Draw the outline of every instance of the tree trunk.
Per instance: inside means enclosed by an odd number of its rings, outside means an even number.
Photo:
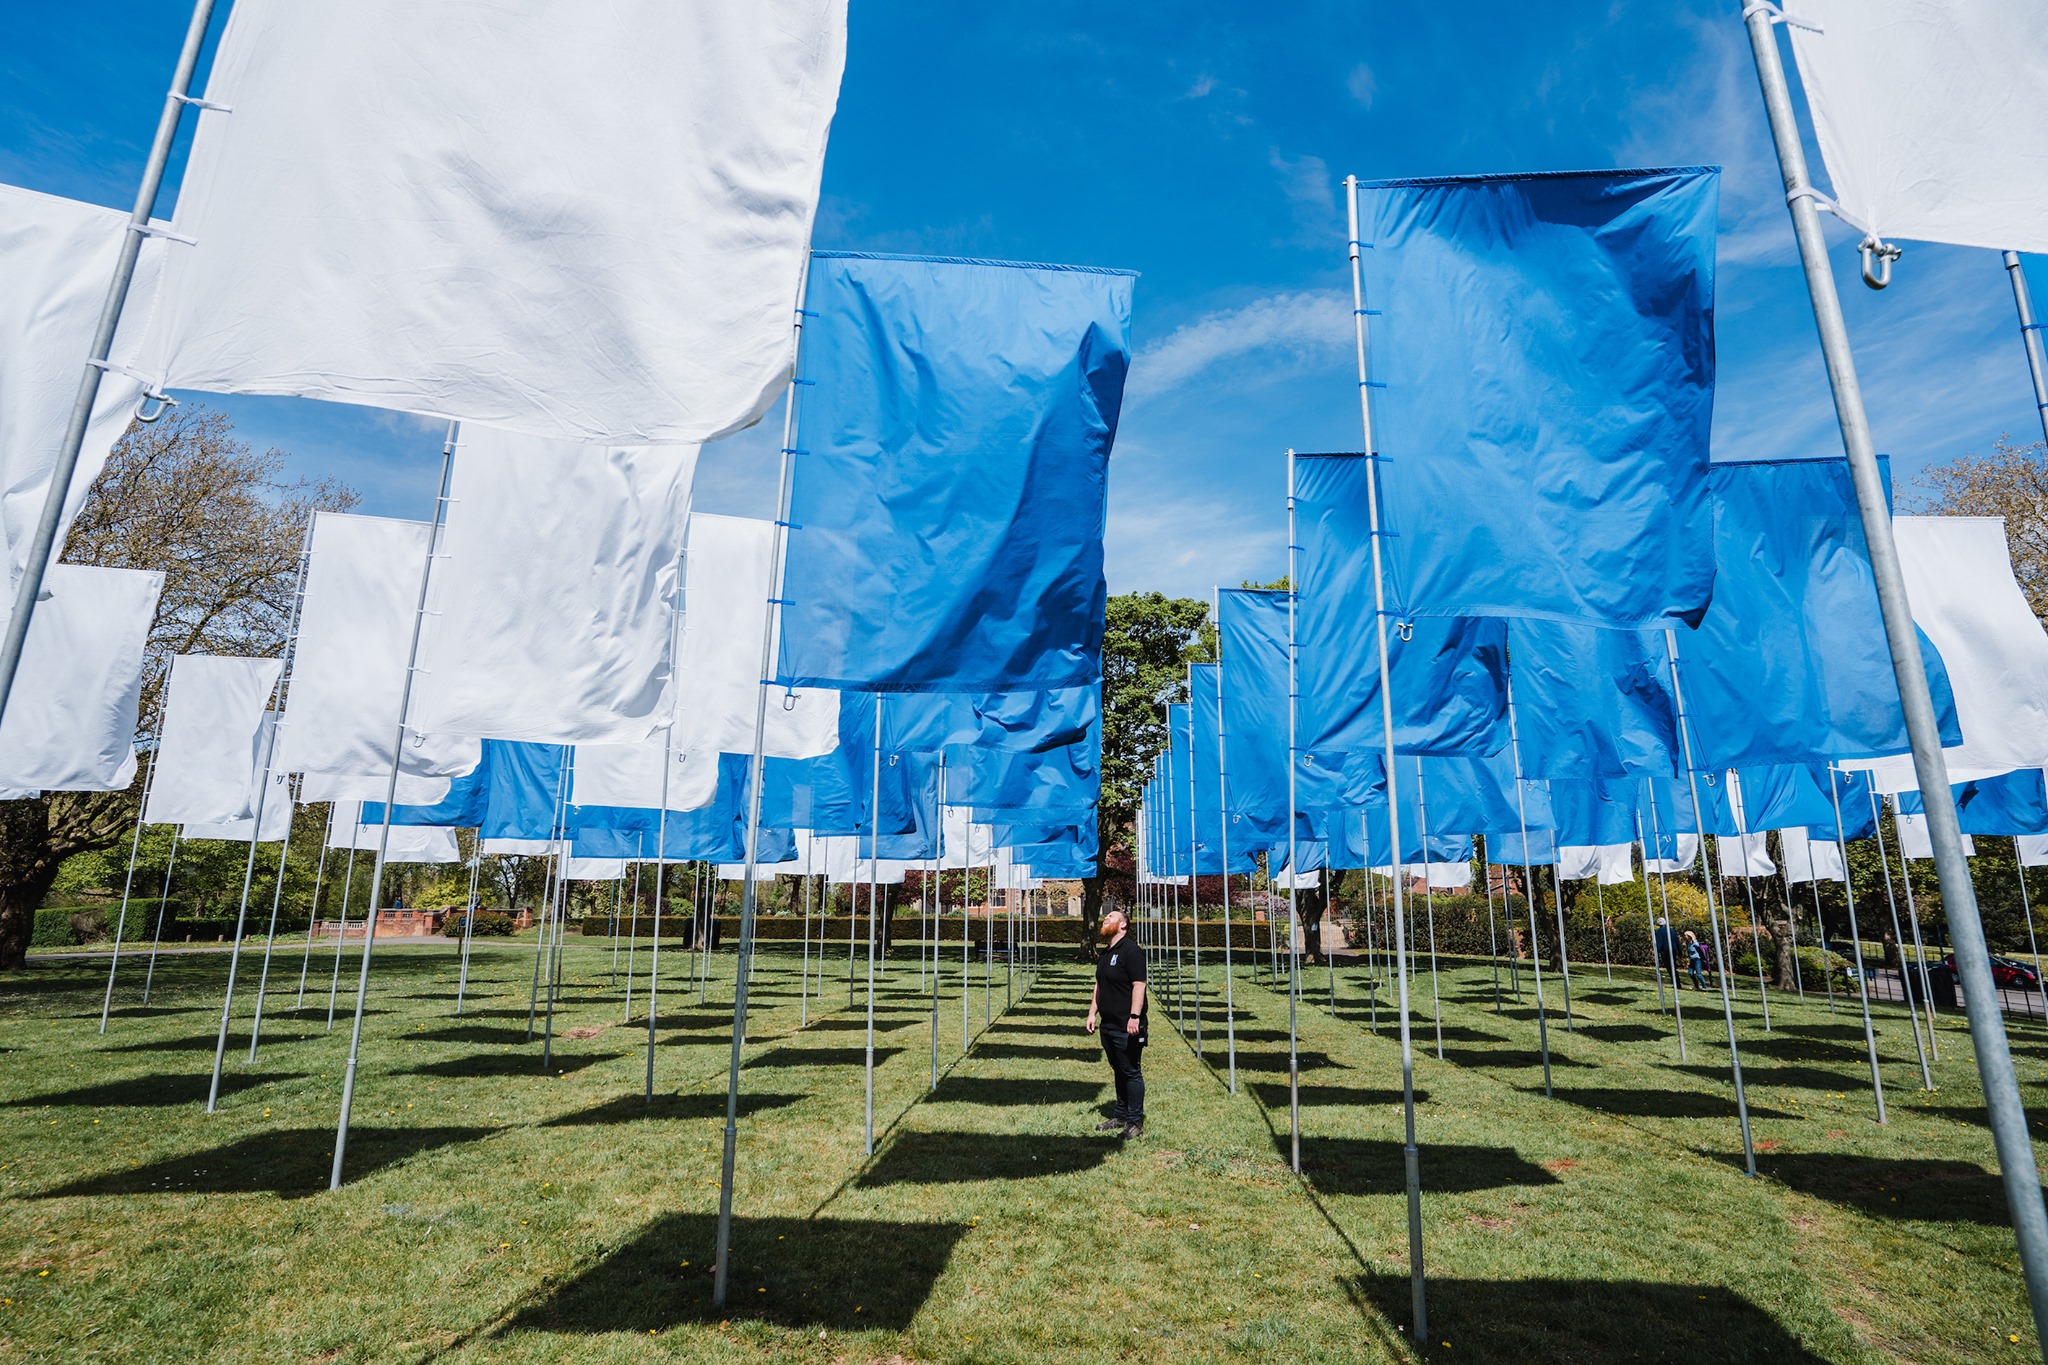
[[[1077,949],[1076,961],[1091,963],[1095,960],[1095,945],[1097,941],[1102,917],[1103,882],[1098,861],[1098,875],[1082,879],[1083,893],[1081,903],[1082,935],[1081,942]]]
[[[48,796],[0,803],[0,970],[16,970],[25,966],[37,908],[41,906],[62,862],[52,845],[49,825]]]

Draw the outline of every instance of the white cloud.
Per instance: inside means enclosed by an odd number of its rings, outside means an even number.
[[[1274,148],[1269,151],[1269,164],[1279,177],[1282,190],[1289,202],[1295,222],[1297,242],[1319,246],[1333,236],[1342,238],[1333,181],[1327,163],[1319,156],[1307,155],[1290,159]]]
[[[1198,78],[1182,97],[1183,99],[1194,100],[1202,99],[1217,89],[1218,81],[1214,76],[1206,73]]]
[[[1347,78],[1346,84],[1351,97],[1361,106],[1367,109],[1372,107],[1376,91],[1376,77],[1370,66],[1361,62],[1354,67]]]
[[[1324,365],[1354,347],[1349,295],[1333,291],[1283,293],[1262,297],[1242,306],[1210,312],[1141,350],[1134,360],[1127,392],[1126,410],[1166,394],[1212,372],[1249,363],[1268,369],[1311,364]]]

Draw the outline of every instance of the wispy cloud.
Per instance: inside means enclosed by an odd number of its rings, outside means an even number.
[[[1306,245],[1320,245],[1334,236],[1342,238],[1333,180],[1325,159],[1311,154],[1289,159],[1276,147],[1269,150],[1269,164],[1279,178],[1282,191],[1289,202],[1294,221],[1296,242]]]
[[[1218,86],[1218,80],[1212,75],[1204,73],[1184,92],[1182,98],[1188,100],[1199,100],[1214,92]]]
[[[1351,98],[1366,110],[1372,107],[1377,90],[1377,80],[1370,66],[1362,62],[1353,67],[1347,78],[1346,85]]]
[[[1263,370],[1325,364],[1347,352],[1353,343],[1349,296],[1334,291],[1278,293],[1242,305],[1210,312],[1141,350],[1134,359],[1125,409],[1158,400],[1198,379],[1250,364]]]

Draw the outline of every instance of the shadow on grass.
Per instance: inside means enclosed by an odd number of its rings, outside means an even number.
[[[127,1044],[91,1049],[100,1053],[119,1054],[158,1052],[202,1052],[210,1054],[215,1050],[218,1036],[210,1029],[205,1035]],[[314,1036],[294,1034],[275,1035],[267,1022],[265,1030],[266,1042],[288,1043]],[[247,1033],[238,1027],[230,1033],[230,1051],[237,1045],[235,1039],[239,1034],[245,1047]],[[387,1013],[383,1010],[367,1009],[366,1017]],[[345,1012],[341,1017],[341,1028],[346,1029],[348,1016]],[[217,1021],[219,1008],[217,1002],[212,1011]]]
[[[936,1090],[929,1095],[928,1102],[950,1102],[992,1106],[1030,1106],[1056,1104],[1094,1104],[1101,1098],[1106,1082],[1036,1078],[987,1078],[950,1075],[942,1079]]]
[[[1536,1048],[1497,1048],[1493,1049],[1446,1049],[1444,1060],[1455,1065],[1478,1068],[1524,1069],[1540,1069],[1543,1064],[1542,1051]],[[1550,1055],[1550,1064],[1553,1070],[1570,1067],[1584,1067],[1589,1065],[1559,1053],[1553,1045]]]
[[[749,1068],[779,1067],[864,1067],[866,1054],[865,1047],[805,1047],[786,1046],[773,1048],[745,1062]],[[878,1067],[906,1049],[893,1047],[876,1047],[874,1051],[875,1062]]]
[[[541,1127],[563,1127],[633,1122],[648,1120],[690,1120],[723,1119],[726,1108],[726,1097],[723,1093],[658,1094],[650,1105],[641,1094],[624,1096],[547,1120]],[[783,1093],[749,1093],[743,1089],[738,1100],[741,1116],[787,1107],[805,1099],[804,1095]]]
[[[204,1072],[187,1075],[140,1077],[8,1100],[7,1107],[30,1108],[44,1106],[69,1107],[154,1107],[206,1102],[211,1076]],[[300,1079],[304,1073],[237,1073],[224,1070],[221,1086],[223,1096],[274,1082]]]
[[[289,1198],[310,1196],[327,1190],[331,1168],[333,1131],[331,1127],[272,1130],[214,1149],[87,1178],[43,1193],[41,1198],[162,1193],[269,1193]],[[346,1177],[352,1181],[425,1152],[481,1139],[498,1130],[490,1127],[440,1127],[394,1128],[353,1125],[349,1134]]]
[[[1236,1059],[1239,1071],[1272,1072],[1285,1075],[1288,1069],[1288,1057],[1285,1051],[1268,1052],[1240,1050]],[[1316,1070],[1335,1069],[1350,1069],[1321,1051],[1302,1051],[1297,1054],[1297,1065],[1300,1072],[1305,1073]]]
[[[1731,1089],[1720,1093],[1675,1089],[1645,1090],[1617,1088],[1554,1087],[1554,1098],[1597,1112],[1644,1118],[1709,1119],[1735,1119],[1738,1114]],[[1748,1110],[1752,1119],[1803,1119],[1801,1114],[1758,1106],[1752,1097]],[[1727,1072],[1722,1072],[1715,1078],[1726,1082]],[[1532,1089],[1528,1093],[1540,1096],[1540,1089]]]
[[[1303,1176],[1319,1193],[1337,1195],[1397,1195],[1405,1191],[1405,1160],[1401,1144],[1395,1140],[1304,1136],[1301,1141]],[[1508,1147],[1425,1143],[1420,1147],[1421,1183],[1425,1194],[1466,1193],[1506,1187],[1559,1184],[1555,1175]],[[1284,1161],[1289,1156],[1289,1136],[1280,1132],[1273,1140]]]
[[[864,1016],[853,1018],[831,1018],[813,1021],[808,1027],[808,1032],[864,1032],[867,1026]],[[920,1018],[887,1018],[879,1008],[874,1027],[878,1033],[903,1029],[925,1021]]]
[[[450,1025],[435,1029],[420,1030],[401,1036],[408,1041],[456,1044],[474,1046],[525,1046],[529,1040],[523,1022],[520,1026]],[[540,1042],[540,1033],[537,1027],[531,1041],[537,1046]]]
[[[869,1220],[735,1217],[732,1225],[731,1292],[726,1309],[712,1307],[710,1270],[715,1250],[715,1216],[707,1213],[667,1215],[647,1227],[638,1237],[536,1305],[521,1312],[500,1332],[631,1333],[640,1336],[685,1324],[754,1319],[792,1328],[844,1331],[908,1329],[930,1294],[966,1229],[962,1223],[922,1223]]]
[[[1300,1087],[1300,1101],[1303,1107],[1374,1106],[1404,1103],[1401,1089],[1306,1084]],[[1269,1109],[1284,1110],[1290,1102],[1289,1089],[1285,1084],[1261,1082],[1249,1087]],[[1426,1102],[1429,1096],[1427,1090],[1417,1089],[1415,1097],[1418,1104]]]
[[[1924,1159],[1893,1160],[1828,1153],[1758,1153],[1758,1172],[1800,1192],[1880,1218],[1945,1222],[1970,1222],[1991,1226],[2009,1225],[2010,1218],[1999,1176],[1962,1160]]]
[[[1656,1041],[1674,1036],[1671,1031],[1644,1024],[1587,1024],[1579,1026],[1578,1033],[1599,1041],[1617,1043]]]
[[[611,1058],[593,1055],[565,1055],[557,1050],[544,1072],[541,1063],[540,1042],[538,1036],[532,1049],[526,1051],[473,1055],[406,1068],[407,1074],[458,1079],[485,1079],[516,1076],[535,1077],[568,1074]]]
[[[862,1189],[904,1184],[943,1184],[1026,1179],[1084,1172],[1101,1165],[1118,1147],[1112,1140],[1079,1137],[965,1132],[905,1132],[890,1143],[855,1182]]]
[[[1038,1060],[1093,1061],[1100,1055],[1101,1047],[1098,1040],[1081,1034],[1073,1044],[1066,1046],[992,1042],[977,1043],[973,1051],[976,1057],[985,1060]],[[1159,1036],[1156,1029],[1152,1037]]]
[[[1419,1352],[1423,1360],[1588,1363],[1654,1361],[1704,1364],[1735,1361],[1810,1362],[1822,1361],[1763,1309],[1724,1287],[1708,1284],[1546,1279],[1496,1281],[1432,1277],[1427,1284],[1430,1340]],[[1348,1293],[1392,1324],[1410,1322],[1410,1282],[1405,1276],[1373,1275],[1346,1281]]]
[[[1849,1070],[1835,1071],[1797,1065],[1754,1066],[1745,1060],[1743,1075],[1747,1085],[1791,1088],[1837,1093],[1869,1090],[1870,1078],[1867,1063],[1861,1071]],[[1708,1081],[1726,1083],[1731,1073],[1725,1066],[1719,1067],[1692,1064],[1674,1068]]]

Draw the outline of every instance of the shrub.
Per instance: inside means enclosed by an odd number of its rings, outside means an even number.
[[[71,919],[73,911],[66,907],[52,907],[35,910],[30,943],[30,949],[46,949],[72,946],[76,941]]]
[[[515,925],[511,916],[499,911],[484,909],[475,913],[474,936],[507,937],[514,935]],[[466,915],[452,912],[444,919],[443,936],[458,938],[464,936]]]

